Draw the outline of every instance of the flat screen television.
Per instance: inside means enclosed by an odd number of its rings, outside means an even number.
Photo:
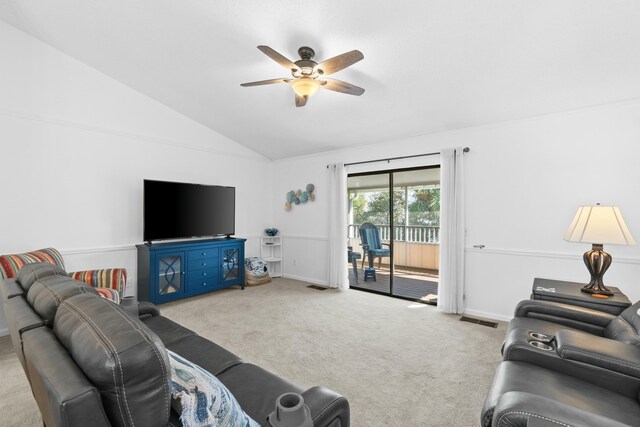
[[[201,237],[230,236],[235,234],[235,188],[231,187],[148,180],[144,180],[143,231],[143,240],[147,241]]]

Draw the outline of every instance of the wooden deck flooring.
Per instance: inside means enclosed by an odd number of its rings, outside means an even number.
[[[438,278],[437,271],[410,272],[396,269],[394,275],[393,296],[425,301],[437,297],[438,291]],[[390,273],[388,269],[384,268],[376,268],[376,281],[364,281],[364,271],[358,267],[358,279],[357,284],[354,275],[353,271],[350,267],[349,274],[350,287],[386,293],[390,293]]]

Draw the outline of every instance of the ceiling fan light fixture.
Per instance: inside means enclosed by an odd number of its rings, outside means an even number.
[[[312,59],[316,55],[312,48],[304,46],[297,51],[301,58],[295,63],[266,45],[259,45],[258,49],[279,64],[291,71],[292,78],[281,78],[242,83],[242,87],[258,86],[279,83],[289,83],[295,92],[295,107],[301,107],[305,106],[309,97],[314,95],[321,87],[331,91],[358,96],[362,95],[365,90],[352,84],[331,78],[326,80],[325,76],[330,75],[350,66],[363,59],[364,55],[359,50],[353,50],[318,63]],[[322,80],[317,79],[322,76]]]
[[[293,80],[290,83],[294,91],[298,96],[305,97],[309,97],[313,95],[317,92],[321,85],[319,81],[315,79],[307,77],[301,77],[301,78]]]

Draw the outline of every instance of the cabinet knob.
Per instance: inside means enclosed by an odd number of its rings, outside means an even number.
[[[207,265],[206,261],[205,263],[202,263],[202,266],[206,266]]]
[[[203,273],[203,276],[207,276],[207,273]]]
[[[205,256],[208,254],[206,253],[201,254],[204,256]]]
[[[180,273],[183,275],[187,274],[183,271]]]
[[[203,282],[202,286],[206,286],[208,284],[205,282]]]

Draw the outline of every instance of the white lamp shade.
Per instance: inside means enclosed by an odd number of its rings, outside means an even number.
[[[564,234],[564,240],[575,242],[581,242],[595,244],[607,244],[636,245],[635,241],[628,229],[622,216],[619,208],[614,206],[598,206],[584,206],[579,208],[570,226]]]

